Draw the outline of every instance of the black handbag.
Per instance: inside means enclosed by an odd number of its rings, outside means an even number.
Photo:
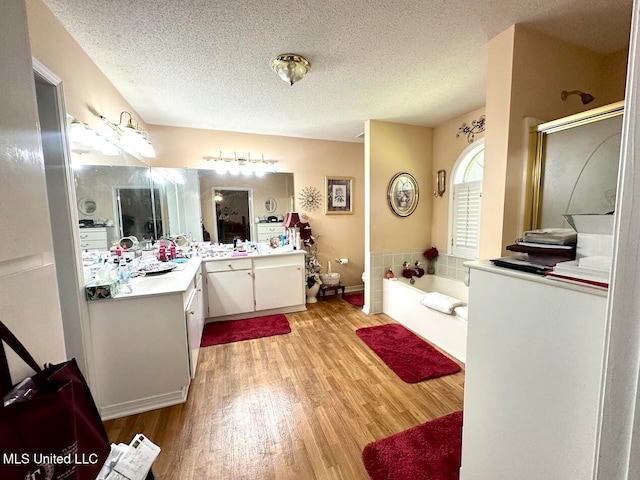
[[[26,349],[4,324],[0,321],[0,391],[5,398],[7,394],[18,399],[13,403],[0,405],[0,479],[13,480],[36,479],[51,480],[94,480],[108,456],[110,446],[107,434],[88,386],[74,359],[55,365],[48,364],[42,370]],[[30,390],[14,397],[9,393],[14,391],[8,366],[4,342],[28,365],[37,372],[26,381],[30,386]]]

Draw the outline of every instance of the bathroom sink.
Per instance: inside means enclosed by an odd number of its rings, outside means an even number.
[[[165,291],[174,291],[183,289],[183,282],[178,278],[167,276],[151,276],[147,277],[140,277],[133,279],[131,283],[133,292],[134,294],[151,293],[159,293]]]

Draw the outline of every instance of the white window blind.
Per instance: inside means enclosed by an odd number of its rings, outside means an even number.
[[[452,255],[470,258],[478,258],[478,253],[481,197],[482,185],[482,181],[476,181],[457,184],[453,186],[453,218]]]

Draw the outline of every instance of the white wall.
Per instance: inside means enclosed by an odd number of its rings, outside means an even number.
[[[43,159],[38,131],[34,81],[28,37],[24,0],[4,0],[0,17],[0,66],[0,83],[3,87],[0,97],[0,231],[3,235],[0,252],[0,319],[20,338],[39,364],[63,361],[66,357],[54,260]],[[9,353],[9,360],[14,382],[29,374],[30,370]]]

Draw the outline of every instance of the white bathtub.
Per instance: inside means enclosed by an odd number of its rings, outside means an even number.
[[[394,280],[383,280],[383,312],[406,327],[462,362],[466,363],[467,320],[459,315],[449,315],[428,308],[420,304],[420,300],[425,293],[436,291],[454,297],[468,303],[468,287],[462,282],[433,275],[425,275],[416,279],[415,285],[410,285],[408,279],[401,278]]]

